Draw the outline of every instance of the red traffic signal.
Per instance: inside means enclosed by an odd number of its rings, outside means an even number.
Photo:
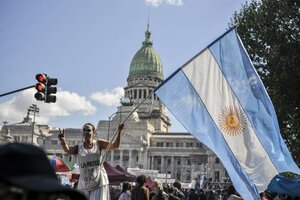
[[[35,77],[38,82],[39,83],[36,83],[35,87],[37,91],[37,93],[33,96],[39,101],[43,101],[45,100],[46,92],[46,88],[47,76],[48,75],[40,73],[42,74],[37,74],[36,77]]]
[[[39,92],[45,92],[45,85],[41,83],[37,83],[35,86],[36,90]]]
[[[46,83],[47,79],[47,75],[45,74],[37,74],[36,76],[36,80],[41,83]]]

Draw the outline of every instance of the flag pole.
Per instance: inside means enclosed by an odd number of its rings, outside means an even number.
[[[151,93],[149,93],[147,97],[142,100],[142,102],[141,102],[133,109],[132,110],[125,118],[122,122],[121,124],[124,124],[129,118],[137,109],[138,108],[154,93],[154,90],[152,90]],[[109,143],[106,148],[104,152],[104,154],[100,163],[100,165],[102,165],[112,144],[112,143],[115,139],[117,135],[119,130],[117,129],[109,142]]]

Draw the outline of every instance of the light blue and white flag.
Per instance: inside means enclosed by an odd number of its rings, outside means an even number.
[[[246,199],[260,199],[259,193],[265,190],[272,179],[279,173],[289,171],[300,174],[300,170],[293,160],[281,136],[275,111],[268,95],[243,46],[235,28],[233,27],[176,71],[155,90],[156,94],[169,110],[182,124],[189,132],[208,147],[220,158],[230,177],[237,191]]]

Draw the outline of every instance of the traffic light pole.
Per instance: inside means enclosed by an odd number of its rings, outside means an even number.
[[[6,93],[2,94],[0,94],[0,97],[8,95],[14,93],[22,91],[28,89],[35,87],[35,85],[31,85],[33,86],[30,86],[16,90]]]

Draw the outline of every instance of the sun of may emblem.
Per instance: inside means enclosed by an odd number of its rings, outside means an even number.
[[[235,136],[243,133],[245,128],[246,123],[246,119],[245,116],[241,110],[237,109],[232,106],[224,108],[220,116],[219,121],[220,127],[223,132],[231,136]]]

